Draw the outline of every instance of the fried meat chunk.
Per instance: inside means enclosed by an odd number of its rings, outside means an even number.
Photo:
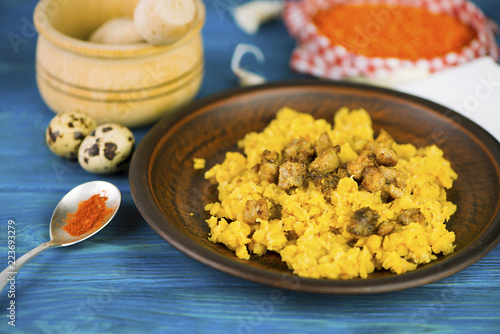
[[[383,174],[379,171],[377,167],[373,166],[368,166],[364,169],[363,174],[363,179],[361,183],[361,187],[366,190],[373,193],[380,190],[384,187],[386,183],[386,179]]]
[[[337,175],[318,172],[311,172],[308,176],[312,182],[318,186],[324,194],[329,195],[330,195],[332,191],[336,188],[338,184],[340,179]]]
[[[423,213],[418,208],[415,208],[411,209],[407,209],[400,213],[397,218],[397,222],[405,226],[410,224],[411,223],[419,223],[421,224],[425,222],[425,217]]]
[[[379,218],[378,212],[368,207],[364,207],[356,211],[355,210],[351,223],[347,227],[347,231],[358,236],[367,236],[372,235],[375,229],[375,226]]]
[[[394,222],[390,221],[383,221],[377,228],[375,233],[380,236],[384,236],[389,234],[393,232],[395,229],[396,225]]]
[[[333,147],[329,147],[322,152],[309,166],[310,170],[313,171],[323,173],[331,173],[337,170],[340,164],[340,160],[338,156]]]
[[[307,175],[307,170],[306,165],[302,162],[293,160],[289,160],[282,163],[279,167],[279,173],[278,186],[286,190],[288,190],[294,187],[300,187],[303,183]]]
[[[299,138],[294,140],[293,140],[284,148],[283,155],[284,160],[295,159],[301,162],[308,163],[310,162],[315,153],[314,147],[306,140],[303,138]]]
[[[277,162],[279,158],[279,153],[265,150],[262,154],[262,160],[258,168],[258,175],[261,180],[265,180],[271,183],[276,183],[278,179],[279,170],[278,172],[279,166]]]
[[[270,213],[266,199],[262,198],[258,200],[249,200],[246,202],[245,209],[243,212],[244,220],[247,223],[255,223],[257,219],[269,220]]]
[[[374,166],[376,162],[375,157],[375,153],[374,155],[372,152],[366,151],[359,155],[357,160],[347,164],[347,172],[357,180],[360,180],[362,177],[364,169],[368,166]]]
[[[316,152],[319,157],[327,148],[329,148],[333,146],[333,145],[330,139],[330,138],[326,132],[323,132],[319,137],[315,147]]]
[[[392,150],[381,146],[376,149],[375,156],[376,156],[376,160],[380,165],[393,167],[397,165],[399,159],[396,153]]]

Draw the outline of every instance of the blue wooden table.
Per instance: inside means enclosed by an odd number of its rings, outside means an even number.
[[[0,333],[164,333],[303,333],[307,332],[372,333],[408,332],[443,333],[500,333],[500,246],[474,265],[442,281],[409,290],[378,295],[358,296],[317,295],[278,290],[227,275],[201,264],[179,252],[154,233],[137,211],[132,199],[126,173],[101,178],[85,172],[75,163],[58,158],[49,151],[44,142],[44,131],[53,114],[41,100],[36,86],[34,69],[36,34],[30,21],[37,0],[1,1],[0,6],[0,267],[6,267],[8,259],[8,224],[15,224],[15,252],[18,257],[49,239],[49,220],[55,206],[64,194],[78,184],[100,178],[111,182],[118,186],[123,196],[122,206],[114,220],[102,232],[83,243],[71,247],[48,250],[29,262],[17,275],[15,281],[15,296],[9,296],[6,289],[0,293]],[[207,20],[203,33],[205,42],[206,74],[199,96],[204,96],[236,86],[237,82],[229,67],[233,49],[240,42],[258,45],[266,56],[265,64],[257,64],[254,59],[245,59],[247,68],[263,73],[270,81],[300,77],[288,68],[288,57],[294,45],[280,20],[264,26],[256,36],[249,36],[237,29],[229,14],[230,7],[242,2],[238,0],[206,0]],[[500,0],[475,0],[489,16],[500,22]],[[15,329],[8,324],[11,301],[15,302]],[[138,142],[150,127],[133,130]]]

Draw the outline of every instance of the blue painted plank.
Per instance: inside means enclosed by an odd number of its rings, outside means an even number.
[[[454,332],[461,327],[486,329],[499,325],[500,247],[495,248],[488,256],[466,270],[439,282],[410,290],[372,296],[323,296],[281,290],[259,285],[226,275],[203,265],[178,252],[156,235],[148,226],[133,207],[130,195],[125,194],[123,204],[124,210],[120,210],[116,218],[100,233],[82,244],[64,248],[47,250],[25,266],[18,275],[16,288],[19,292],[16,297],[20,305],[19,329],[26,325],[23,319],[37,319],[28,328],[27,332],[41,324],[48,324],[57,320],[61,326],[74,326],[84,332],[97,326],[116,326],[125,328],[168,329],[168,325],[161,325],[162,319],[175,317],[175,324],[187,324],[204,331],[207,321],[231,333],[246,330],[252,326],[259,331],[271,328],[287,330],[305,330],[313,324],[315,329],[360,330],[376,326],[380,330],[396,330],[406,323],[431,331]],[[3,227],[6,219],[13,219],[22,227],[18,229],[18,252],[22,254],[48,239],[48,220],[59,195],[50,193],[44,195],[25,193],[20,194],[29,206],[2,192],[0,200],[18,213],[11,217],[2,215]],[[127,320],[140,308],[142,321],[131,325]],[[62,322],[57,315],[62,311],[66,319]],[[6,249],[4,239],[0,249]],[[4,303],[6,298],[2,296],[0,302]],[[46,306],[51,300],[55,304]]]

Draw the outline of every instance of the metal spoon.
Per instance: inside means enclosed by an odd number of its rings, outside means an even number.
[[[107,225],[112,219],[118,210],[121,200],[121,194],[118,188],[110,183],[102,181],[92,181],[80,185],[74,188],[63,197],[56,207],[51,217],[50,230],[50,241],[46,242],[42,244],[15,260],[14,264],[9,265],[0,275],[0,292],[4,288],[8,281],[12,280],[22,266],[33,257],[46,249],[54,247],[63,247],[73,245],[91,237]],[[106,206],[113,209],[112,213],[106,221],[102,222],[98,228],[79,236],[72,236],[62,229],[65,224],[65,220],[68,212],[75,212],[80,202],[88,199],[95,194],[100,194],[107,197]]]

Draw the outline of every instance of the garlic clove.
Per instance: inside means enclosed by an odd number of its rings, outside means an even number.
[[[262,76],[252,72],[239,68],[234,71],[235,75],[239,78],[239,85],[242,86],[246,86],[257,85],[262,84],[266,82],[266,78]]]
[[[90,42],[104,44],[130,44],[141,43],[145,41],[138,32],[132,19],[123,17],[112,19],[107,21],[92,33],[89,39]]]
[[[239,85],[244,86],[257,85],[266,82],[266,79],[262,76],[247,70],[241,68],[240,65],[241,60],[245,54],[250,53],[254,55],[259,63],[263,63],[265,60],[264,56],[261,50],[257,46],[241,43],[235,48],[231,62],[231,68],[233,72],[239,79]]]
[[[186,35],[191,28],[195,20],[197,13],[197,6],[195,0],[140,0],[135,9],[134,14],[134,22],[139,33],[145,40],[154,45],[164,45],[171,44],[179,40]]]
[[[273,19],[276,19],[281,17],[283,10],[283,2],[275,0],[267,1],[262,1],[259,0],[248,2],[239,6],[234,9],[232,14],[237,25],[245,32],[252,35],[256,33],[262,24]]]

